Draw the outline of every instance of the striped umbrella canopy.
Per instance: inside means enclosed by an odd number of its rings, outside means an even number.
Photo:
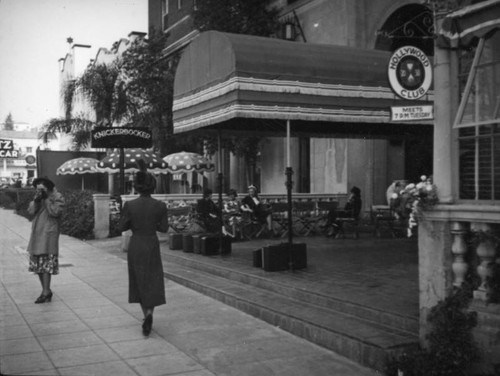
[[[161,157],[161,156],[151,151],[143,149],[124,149],[124,173],[134,173],[139,171],[136,162],[141,159],[145,162],[149,172],[156,174],[167,174],[167,164]],[[119,149],[116,149],[97,163],[97,171],[102,172],[106,172],[111,174],[120,172],[120,153]]]
[[[168,164],[167,171],[173,174],[178,174],[190,172],[207,172],[214,171],[215,167],[214,163],[205,157],[199,154],[195,153],[182,151],[182,152],[171,154],[162,159]]]
[[[62,165],[57,168],[56,173],[58,175],[81,175],[82,190],[84,190],[84,174],[98,173],[96,166],[99,161],[97,159],[85,157],[81,157],[66,161]]]

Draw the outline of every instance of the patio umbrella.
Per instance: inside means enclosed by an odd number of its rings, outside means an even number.
[[[74,175],[76,174],[81,175],[82,186],[82,190],[84,190],[84,174],[88,174],[97,173],[96,165],[99,161],[93,158],[80,157],[66,161],[62,165],[57,168],[56,173],[58,175]]]
[[[157,153],[143,149],[125,149],[124,154],[124,173],[134,173],[139,171],[136,162],[141,159],[145,162],[149,172],[156,174],[167,174],[167,164]],[[97,165],[97,171],[102,172],[106,172],[112,174],[120,172],[120,153],[119,149],[115,149],[112,153],[103,158]]]
[[[200,173],[214,171],[215,168],[214,163],[205,157],[199,154],[190,152],[183,151],[181,152],[175,153],[165,156],[163,159],[168,165],[167,171],[175,175],[179,175],[183,173],[189,173],[196,172]],[[187,188],[184,186],[184,190]]]
[[[175,153],[165,156],[163,159],[168,165],[167,169],[169,173],[177,174],[189,172],[206,172],[214,171],[215,167],[213,162],[201,155],[196,153],[182,151],[182,152]]]

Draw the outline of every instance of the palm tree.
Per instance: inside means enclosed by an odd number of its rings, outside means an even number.
[[[56,139],[58,133],[67,134],[71,134],[72,136],[73,149],[78,151],[90,145],[90,132],[95,123],[81,117],[74,118],[51,118],[43,125],[43,129],[39,137],[45,145],[52,139]]]
[[[73,147],[77,151],[90,145],[90,139],[91,129],[95,126],[111,126],[114,122],[121,121],[125,115],[125,106],[126,96],[120,85],[117,85],[120,72],[119,60],[110,64],[101,64],[93,65],[86,69],[82,75],[76,79],[67,81],[62,92],[62,100],[64,108],[65,118],[50,118],[44,125],[40,138],[46,143],[58,133],[71,134]],[[81,114],[76,116],[73,115],[76,98],[83,98],[93,112],[95,120],[92,120]]]

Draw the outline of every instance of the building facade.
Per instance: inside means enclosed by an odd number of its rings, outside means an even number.
[[[421,332],[425,333],[427,329],[426,317],[431,307],[458,288],[471,283],[474,289],[471,309],[478,313],[478,325],[474,330],[475,339],[481,344],[485,363],[490,373],[500,357],[500,345],[499,263],[500,212],[497,161],[500,154],[497,134],[500,121],[500,0],[479,1],[452,12],[446,9],[438,16],[437,31],[438,39],[435,50],[435,85],[434,170],[440,203],[430,211],[426,211],[419,229],[420,293]]]
[[[356,138],[296,137],[292,138],[294,181],[294,191],[317,193],[347,193],[353,185],[361,188],[366,213],[373,204],[386,204],[386,189],[395,180],[414,180],[423,174],[432,174],[432,131],[424,127],[418,138],[403,138],[397,137],[381,139],[365,138],[361,134]],[[402,46],[410,44],[418,47],[431,56],[433,52],[432,32],[433,16],[429,7],[420,1],[377,1],[313,0],[285,1],[281,0],[272,3],[280,9],[280,22],[273,37],[293,40],[298,44],[323,44],[392,52]],[[263,143],[258,165],[257,181],[248,181],[241,161],[231,155],[226,156],[224,170],[227,180],[226,185],[241,191],[250,183],[259,186],[262,192],[279,193],[284,192],[285,150],[284,137],[268,137]],[[191,14],[197,2],[190,0],[149,0],[149,29],[162,30],[168,34],[168,45],[165,50],[166,55],[183,50],[199,33],[192,29],[193,21]],[[425,99],[432,100],[432,93]]]
[[[497,170],[499,107],[499,52],[500,0],[453,2],[441,2],[447,5],[454,3],[455,8],[441,9],[436,1],[415,1],[281,0],[273,2],[281,9],[282,32],[275,35],[301,43],[333,45],[392,52],[403,46],[416,46],[433,58],[434,94],[427,98],[434,103],[434,127],[429,135],[423,128],[419,138],[393,138],[378,139],[358,137],[306,137],[293,139],[291,149],[295,152],[291,162],[295,172],[295,190],[319,193],[345,193],[354,184],[362,189],[365,211],[373,204],[385,203],[386,187],[396,179],[416,181],[418,176],[432,174],[441,204],[424,213],[419,229],[420,336],[424,344],[428,329],[427,317],[431,308],[471,277],[481,281],[475,291],[472,309],[478,312],[479,324],[474,333],[484,352],[484,361],[491,366],[500,358],[499,328],[500,306],[490,299],[496,292],[492,283],[500,258],[498,247],[500,216],[498,174]],[[197,5],[189,1],[150,0],[150,27],[170,31],[171,39],[166,54],[181,50],[201,37],[189,29],[192,19],[185,9]],[[284,191],[284,180],[279,179],[286,167],[286,147],[283,137],[268,137],[261,152],[261,171],[259,184],[264,192],[275,193]],[[230,184],[239,190],[244,186],[237,160],[231,160]],[[195,96],[178,95],[177,112],[189,107],[185,98],[202,101]],[[437,31],[448,44],[433,45]],[[187,124],[181,113],[177,118],[180,125]],[[476,240],[473,250],[468,241],[472,237]],[[174,100],[174,128],[176,116],[176,104]],[[456,11],[459,5],[472,4]],[[181,67],[178,73],[185,74]]]
[[[20,180],[22,185],[26,185],[30,180],[36,177],[37,166],[36,161],[36,151],[40,144],[40,141],[36,129],[22,131],[12,130],[0,130],[0,139],[12,141],[13,151],[11,155],[0,158],[0,176],[2,184],[13,184]]]

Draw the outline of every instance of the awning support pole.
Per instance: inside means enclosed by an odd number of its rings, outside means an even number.
[[[286,149],[287,157],[286,176],[286,180],[287,198],[288,226],[288,240],[289,262],[289,269],[292,270],[294,269],[293,251],[293,232],[292,209],[292,191],[293,183],[292,179],[293,171],[290,160],[290,120],[287,120],[286,129]]]
[[[124,163],[125,163],[124,148],[120,147],[119,168],[120,178],[119,176],[120,186],[120,210],[121,212],[122,204],[122,197],[125,193],[125,182]]]
[[[221,136],[220,129],[218,132],[218,177],[217,176],[218,184],[218,190],[219,190],[218,194],[219,202],[218,201],[219,209],[219,219],[220,223],[219,236],[219,250],[221,257],[223,254],[223,225],[224,227],[223,218],[223,213],[222,215],[223,207],[223,196],[222,198],[223,182],[222,161]]]

